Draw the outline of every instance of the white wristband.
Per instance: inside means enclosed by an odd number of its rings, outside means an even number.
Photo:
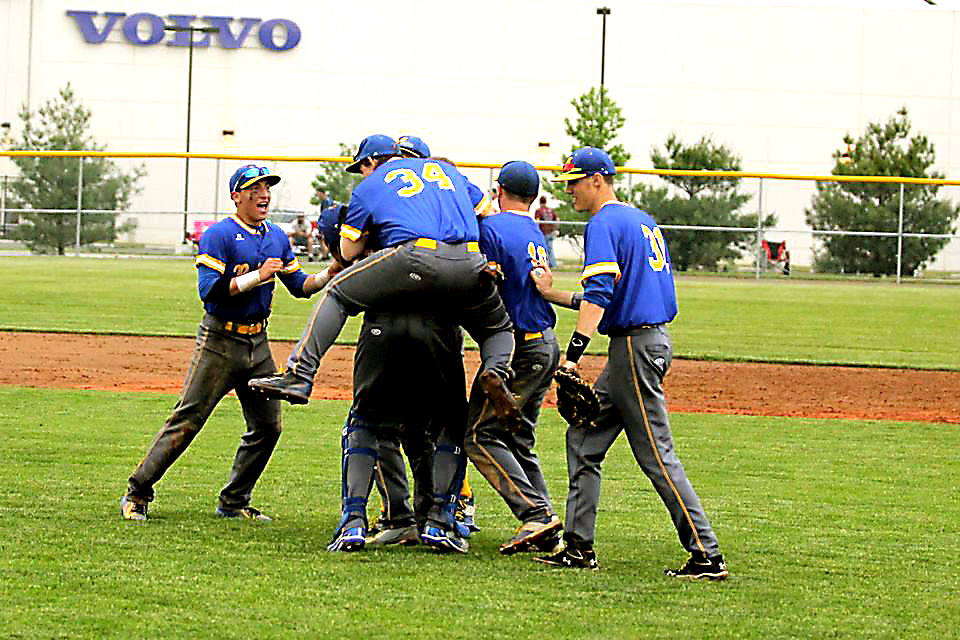
[[[255,270],[248,273],[236,277],[235,281],[239,292],[245,292],[260,284],[260,277],[259,270]]]

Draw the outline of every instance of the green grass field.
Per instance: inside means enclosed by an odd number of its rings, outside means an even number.
[[[339,518],[339,428],[348,407],[340,401],[315,401],[306,407],[284,407],[285,434],[255,493],[255,504],[277,519],[268,525],[220,520],[212,515],[243,427],[237,400],[226,398],[190,449],[160,483],[149,523],[121,522],[117,505],[128,476],[175,403],[175,396],[0,388],[0,427],[7,436],[0,473],[0,638],[204,637],[219,638],[389,638],[418,635],[454,638],[949,638],[960,628],[960,561],[952,546],[960,531],[960,430],[955,425],[674,414],[673,427],[678,451],[717,531],[733,577],[724,583],[685,583],[664,577],[660,571],[685,559],[665,510],[623,441],[612,448],[605,465],[596,544],[601,572],[554,570],[532,563],[528,554],[504,558],[495,551],[516,526],[506,508],[481,477],[473,473],[481,527],[467,556],[440,556],[419,548],[332,555],[324,550]],[[960,370],[960,337],[955,330],[960,287],[686,277],[677,278],[681,312],[672,329],[678,354],[690,357],[877,365]],[[201,314],[190,260],[0,258],[0,329],[192,335]],[[558,511],[563,512],[566,484],[562,422],[554,410],[546,410],[538,434],[538,448]],[[312,303],[277,294],[270,331],[273,339],[297,337]],[[561,312],[558,333],[564,340],[573,327],[573,313]],[[576,274],[558,276],[572,289]],[[349,342],[356,333],[352,325],[341,336]]]
[[[934,285],[729,279],[679,276],[677,284],[681,313],[671,326],[677,356],[714,359],[856,364],[960,370],[960,333],[956,329],[956,313],[960,306],[960,287]],[[189,259],[153,260],[0,257],[0,279],[9,284],[0,289],[0,329],[31,329],[166,335],[194,335],[202,309],[196,291],[196,274]],[[272,339],[298,339],[311,307],[311,301],[294,299],[282,290],[276,293],[270,331]],[[558,335],[564,340],[571,334],[576,318],[572,311],[559,309]],[[354,318],[340,337],[347,343],[355,340],[357,323]],[[559,274],[561,285],[572,290],[576,285],[576,273]],[[605,351],[605,341],[600,337],[591,343],[593,353]]]
[[[661,576],[661,568],[682,562],[683,554],[664,509],[622,442],[613,448],[606,464],[597,545],[602,570],[595,573],[543,568],[523,554],[503,559],[495,548],[512,533],[511,516],[482,479],[477,482],[480,527],[468,556],[440,556],[419,548],[332,555],[323,550],[338,520],[339,429],[346,405],[328,400],[285,411],[285,435],[255,494],[255,504],[277,518],[268,525],[218,520],[212,513],[243,427],[235,399],[224,401],[192,447],[161,482],[148,524],[121,522],[116,504],[130,472],[175,400],[170,395],[1,389],[0,427],[7,435],[0,484],[0,636],[10,638],[197,637],[312,637],[589,638],[941,638],[954,637],[960,621],[960,562],[952,547],[960,531],[959,472],[960,429],[935,424],[825,421],[684,414],[673,416],[677,447],[711,517],[731,566],[732,578],[724,583],[685,583]],[[561,423],[551,410],[540,425],[538,450],[560,510],[566,486]]]

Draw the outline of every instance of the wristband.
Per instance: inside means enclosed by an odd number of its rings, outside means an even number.
[[[259,270],[255,270],[248,273],[235,277],[235,281],[239,292],[245,292],[260,284],[260,277]]]
[[[566,361],[578,362],[590,341],[590,337],[584,335],[575,331],[572,335],[566,351]]]
[[[571,298],[571,308],[578,310],[580,308],[583,298],[583,294],[578,292],[573,292]]]

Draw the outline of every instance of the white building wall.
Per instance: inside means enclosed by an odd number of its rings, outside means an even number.
[[[87,44],[67,10],[139,12],[290,19],[300,26],[303,38],[296,48],[278,53],[261,47],[254,29],[242,49],[198,48],[193,52],[192,151],[311,156],[337,154],[339,142],[357,143],[367,133],[418,134],[436,151],[455,160],[498,163],[515,158],[556,162],[573,144],[565,135],[563,119],[575,116],[569,101],[599,83],[601,38],[600,3],[613,9],[607,21],[605,86],[627,117],[619,139],[632,154],[631,166],[650,167],[649,150],[675,131],[688,143],[706,134],[742,155],[744,170],[827,175],[845,133],[858,137],[870,121],[884,121],[903,105],[909,109],[915,132],[925,133],[937,147],[937,170],[952,178],[960,176],[958,14],[914,0],[898,2],[709,2],[542,0],[450,0],[444,3],[388,0],[295,2],[129,1],[6,0],[0,3],[0,121],[11,121],[15,138],[19,133],[18,109],[28,98],[34,108],[69,82],[93,114],[92,135],[112,151],[183,151],[185,143],[187,49],[162,43],[141,48],[127,42],[118,25],[104,44]],[[180,210],[183,205],[183,160],[151,160],[135,209]],[[777,213],[782,228],[804,229],[803,210],[810,202],[812,183],[765,183],[763,209]],[[228,208],[225,185],[218,196],[215,162],[191,161],[190,209]],[[283,164],[284,181],[275,191],[276,206],[306,209],[315,166]],[[140,225],[137,240],[176,243],[181,227],[165,219]],[[788,236],[795,263],[809,262],[809,236]],[[960,270],[960,250],[955,242],[936,266]],[[219,134],[226,128],[237,133],[227,147]],[[221,186],[237,162],[221,165]],[[484,184],[490,174],[477,170],[471,177]],[[0,173],[12,173],[12,164],[2,159]],[[537,151],[538,142],[550,142],[550,152]],[[756,181],[745,183],[744,190],[757,193]]]

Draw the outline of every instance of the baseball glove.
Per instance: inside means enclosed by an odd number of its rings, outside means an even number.
[[[553,376],[557,382],[557,407],[560,414],[572,428],[592,428],[599,414],[599,401],[593,389],[574,369],[559,368]]]

